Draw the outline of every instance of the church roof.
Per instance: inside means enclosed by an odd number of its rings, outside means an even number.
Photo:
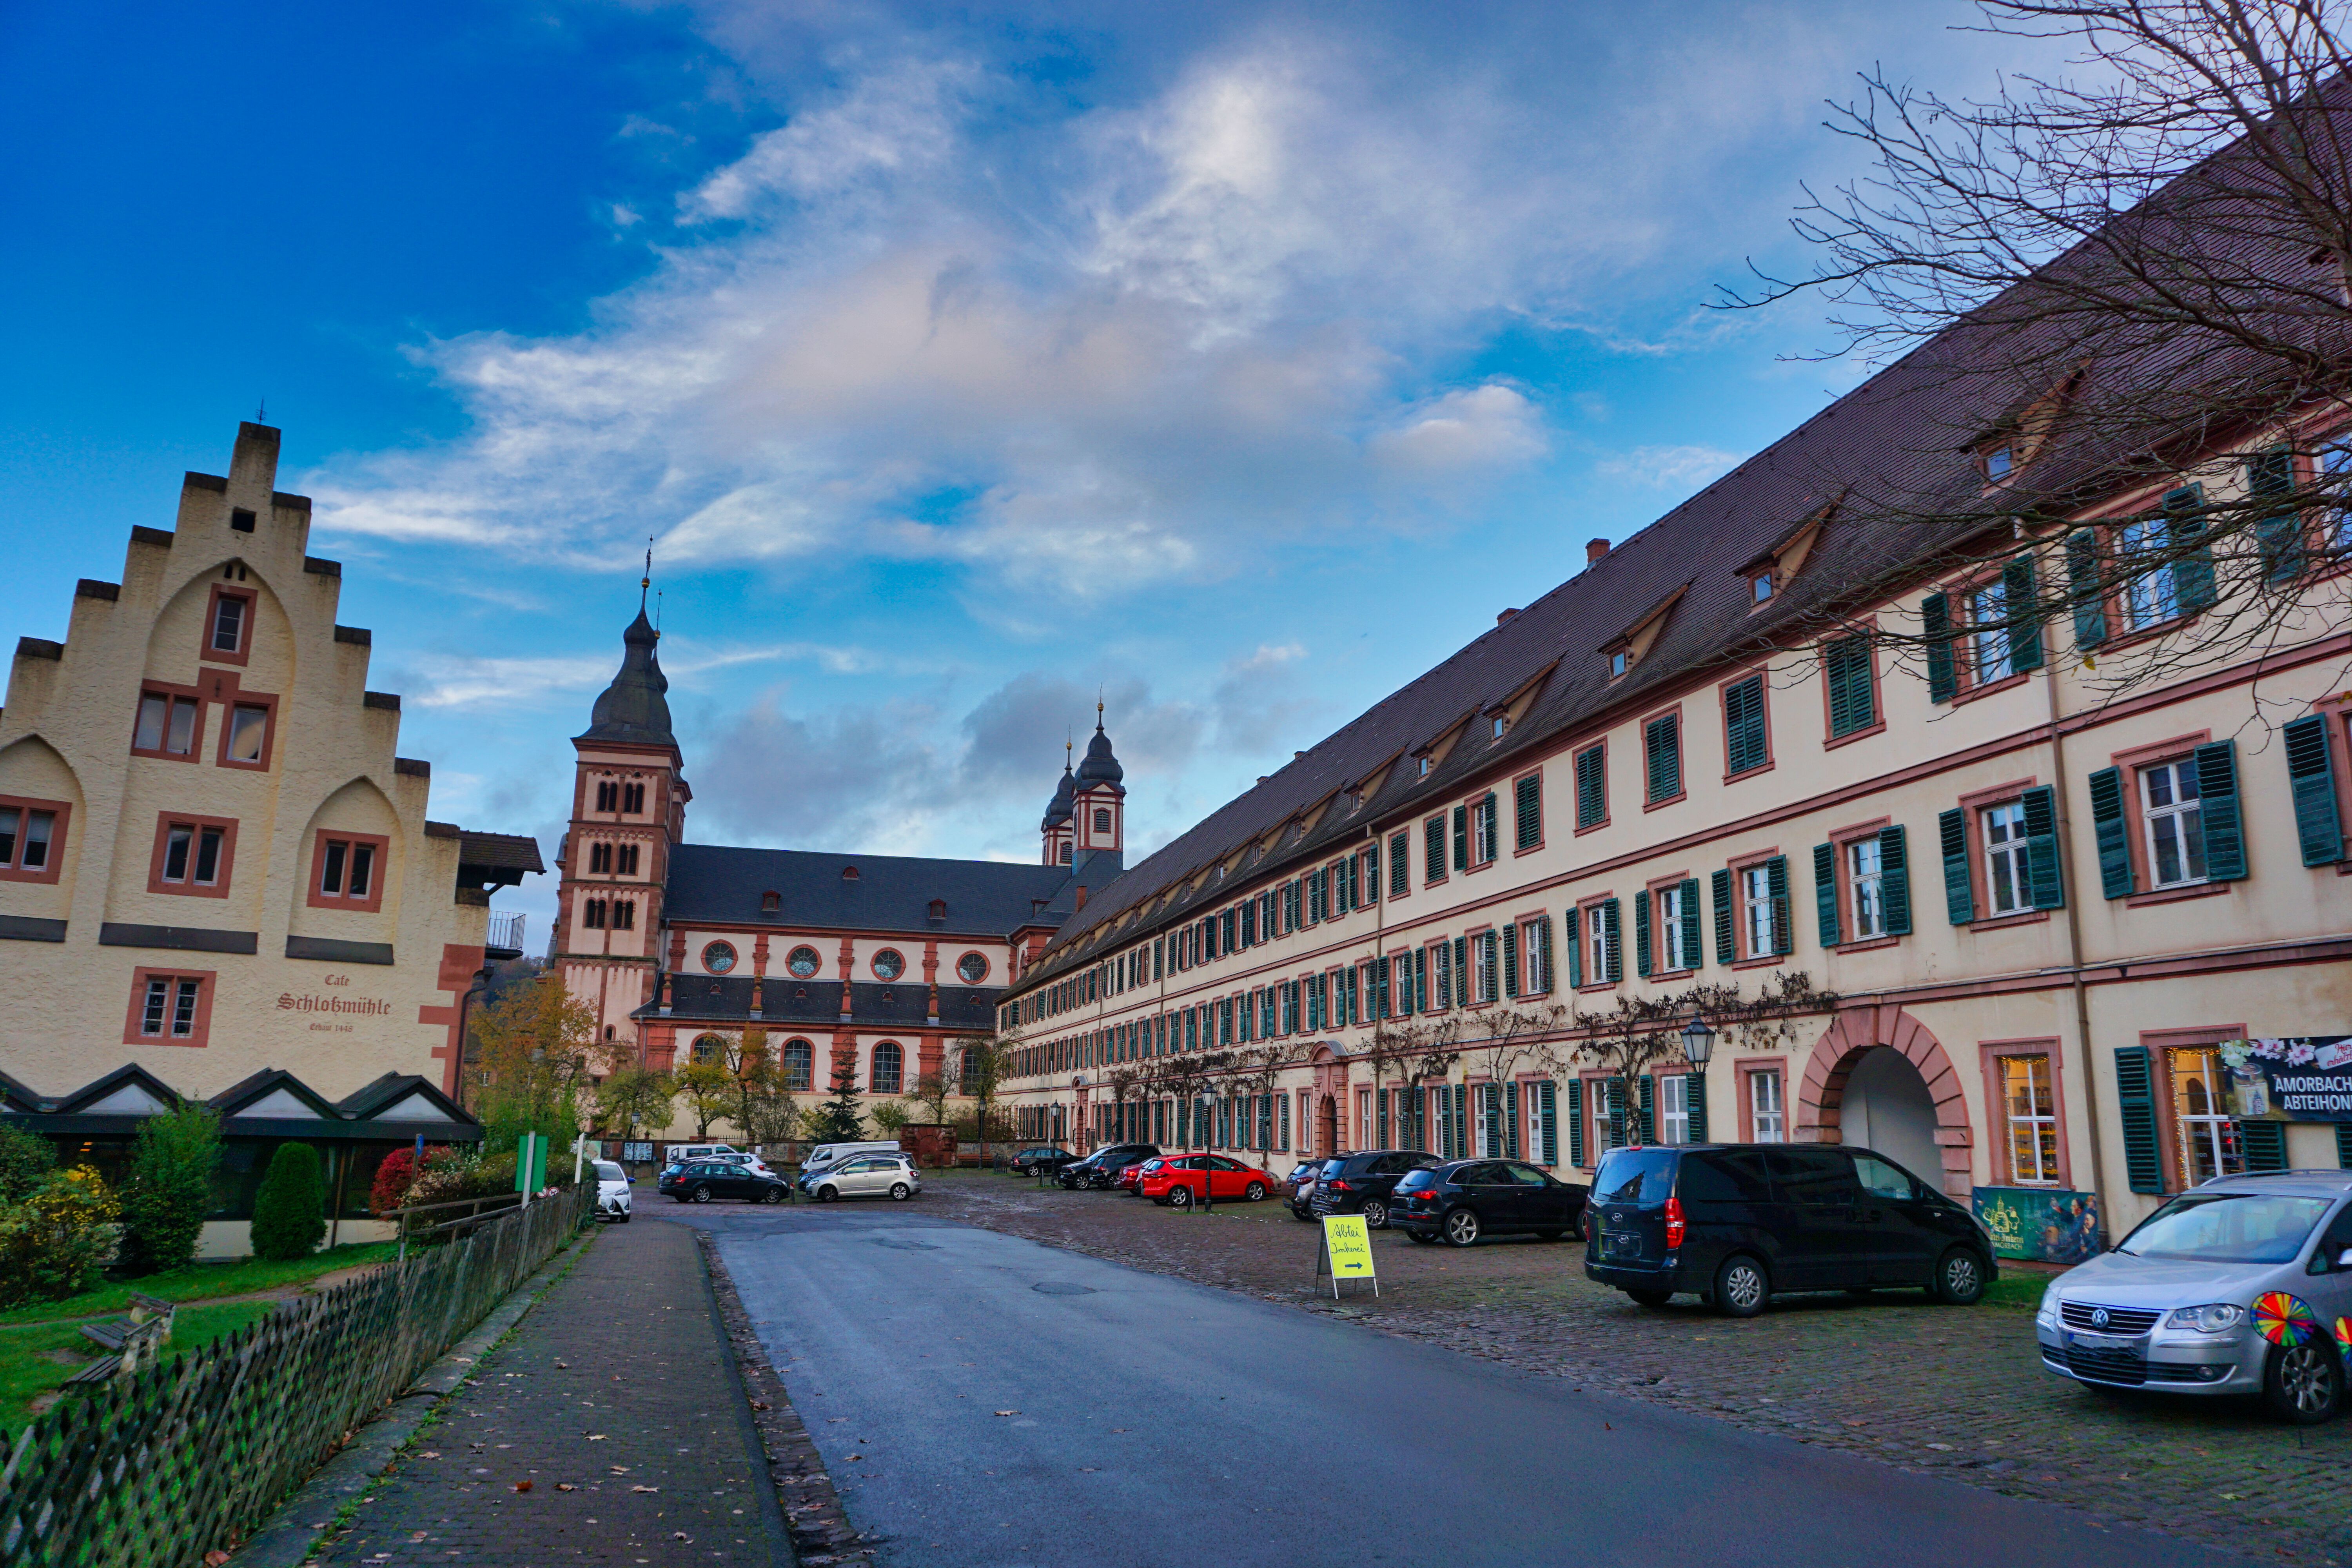
[[[659,668],[656,648],[658,636],[642,609],[624,633],[625,657],[614,679],[593,704],[591,727],[575,740],[677,747],[666,697],[668,682]]]
[[[1123,779],[1123,768],[1114,754],[1111,743],[1098,717],[1097,728],[1090,741],[1086,758],[1077,767],[1076,777],[1080,787],[1103,782],[1118,787]]]
[[[1048,830],[1073,819],[1076,784],[1066,760],[1066,768],[1041,823],[1041,830]]]
[[[1051,907],[1073,878],[1070,868],[1003,862],[789,850],[686,844],[672,850],[663,918],[671,924],[702,921],[908,932],[1004,935],[1039,917]],[[777,910],[762,909],[769,892],[779,894]],[[932,919],[932,901],[944,900],[944,917]]]

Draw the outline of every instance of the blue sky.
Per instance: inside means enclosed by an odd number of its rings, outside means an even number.
[[[650,534],[697,840],[1028,858],[1062,753],[1103,693],[1147,849],[1578,568],[1588,537],[1627,535],[1853,384],[1852,367],[1790,361],[1825,341],[1808,310],[1724,314],[1706,305],[1747,263],[1804,265],[1786,222],[1801,190],[1862,174],[1858,152],[1820,123],[1874,61],[1943,91],[1983,92],[2013,59],[1956,5],[395,5],[165,6],[83,3],[0,13],[0,144],[37,151],[0,166],[0,285],[16,304],[0,398],[0,475],[16,569],[0,583],[7,635],[62,636],[74,578],[118,576],[130,525],[169,526],[182,469],[223,470],[235,426],[263,400],[286,436],[280,486],[317,498],[313,550],[345,562],[344,620],[374,629],[373,685],[405,695],[402,751],[435,762],[435,816],[556,840],[586,708],[613,669]],[[552,879],[509,900],[543,914]]]

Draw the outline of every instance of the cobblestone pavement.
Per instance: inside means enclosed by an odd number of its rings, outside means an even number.
[[[2303,1431],[2272,1425],[2248,1404],[2095,1394],[2042,1373],[2034,1347],[2030,1304],[1948,1309],[1912,1292],[1793,1298],[1746,1322],[1717,1317],[1686,1300],[1650,1311],[1583,1279],[1579,1244],[1494,1240],[1466,1251],[1412,1244],[1397,1231],[1373,1233],[1381,1296],[1354,1289],[1339,1305],[1314,1288],[1317,1233],[1275,1201],[1188,1215],[1121,1194],[1065,1192],[996,1175],[958,1174],[929,1181],[920,1204],[931,1214],[1162,1273],[1359,1320],[1368,1326],[1591,1388],[1656,1403],[1998,1490],[2215,1542],[2263,1560],[2304,1564],[2352,1563],[2352,1489],[2342,1483],[2352,1452],[2352,1417]]]
[[[340,1564],[610,1564],[624,1568],[787,1568],[793,1561],[692,1234],[681,1226],[610,1226],[415,1441],[389,1478],[353,1510],[355,1517],[313,1560]]]

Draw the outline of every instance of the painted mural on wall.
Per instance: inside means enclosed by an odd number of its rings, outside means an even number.
[[[2352,1036],[2246,1039],[2221,1043],[2221,1058],[2231,1073],[2231,1109],[2241,1119],[2315,1122],[2352,1122]]]
[[[1972,1189],[1972,1206],[1976,1216],[1994,1241],[1997,1257],[2070,1266],[2088,1261],[2099,1253],[2097,1200],[2095,1194],[2055,1188],[1978,1186]]]

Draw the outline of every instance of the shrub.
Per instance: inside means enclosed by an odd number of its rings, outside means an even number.
[[[94,1170],[82,1166],[48,1175],[16,1202],[0,1205],[0,1309],[26,1301],[63,1298],[91,1288],[116,1247],[119,1204]]]
[[[170,1113],[149,1116],[140,1125],[131,1166],[121,1194],[123,1265],[133,1274],[159,1272],[184,1266],[192,1259],[205,1215],[214,1206],[212,1178],[221,1152],[218,1118],[208,1107],[191,1102]]]
[[[56,1171],[58,1160],[54,1145],[47,1137],[12,1127],[0,1127],[0,1205],[19,1202]]]
[[[380,1163],[371,1186],[369,1203],[372,1211],[378,1214],[404,1205],[410,1201],[411,1190],[420,1175],[419,1163],[414,1149],[403,1148],[389,1152]]]
[[[256,1200],[251,1232],[254,1255],[264,1259],[294,1259],[306,1257],[315,1248],[326,1230],[324,1186],[317,1151],[306,1143],[290,1142],[281,1145],[273,1155]]]

